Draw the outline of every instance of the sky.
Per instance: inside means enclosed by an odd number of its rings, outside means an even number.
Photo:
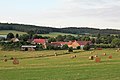
[[[0,22],[4,23],[8,22],[9,23],[13,23],[28,24],[42,26],[56,27],[60,28],[65,27],[87,27],[104,29],[108,28],[109,29],[120,29],[120,0],[0,0]]]

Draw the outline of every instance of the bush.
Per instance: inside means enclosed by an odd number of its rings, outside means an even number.
[[[69,49],[68,47],[68,52],[73,52],[73,48],[71,46]]]
[[[84,50],[89,50],[90,49],[90,45],[88,44],[83,47]]]
[[[80,49],[80,46],[78,46],[77,49]]]
[[[37,51],[42,50],[43,50],[43,49],[42,45],[38,45],[40,44],[36,45],[36,49]]]
[[[68,49],[68,44],[67,46],[66,44],[62,46],[62,48],[63,50]]]

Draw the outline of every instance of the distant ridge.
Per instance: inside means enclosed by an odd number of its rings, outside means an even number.
[[[114,29],[101,29],[95,28],[81,27],[72,27],[60,28],[56,28],[52,27],[42,26],[28,25],[24,24],[10,23],[0,23],[0,30],[13,30],[20,31],[24,32],[33,31],[39,34],[45,34],[53,32],[60,32],[65,33],[80,34],[86,34],[84,33],[94,34],[98,33],[103,34],[120,34],[120,30]]]

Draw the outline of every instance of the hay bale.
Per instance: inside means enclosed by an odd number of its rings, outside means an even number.
[[[4,57],[7,57],[5,54]]]
[[[57,56],[57,53],[55,51],[54,55]]]
[[[106,56],[106,53],[103,53],[103,56]]]
[[[101,58],[97,57],[95,60],[96,64],[97,63],[101,62]]]
[[[94,58],[94,56],[89,56],[89,60],[93,60]]]
[[[112,59],[112,55],[111,55],[107,58]]]
[[[11,57],[10,60],[13,60],[15,58]]]
[[[71,58],[72,59],[78,57],[76,55],[72,55]]]
[[[19,60],[15,58],[13,60],[13,64],[16,64],[14,65],[19,64]]]
[[[119,52],[119,50],[116,50],[116,52]]]
[[[94,54],[94,58],[97,58],[99,56],[95,55]]]
[[[5,59],[4,58],[4,62],[7,62],[9,60]]]

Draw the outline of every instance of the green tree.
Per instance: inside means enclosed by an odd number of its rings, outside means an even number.
[[[41,44],[39,45],[38,43],[36,46],[36,50],[39,51],[39,50],[43,50],[43,48]]]
[[[48,41],[49,43],[54,42],[56,42],[56,39],[52,37],[48,39]]]
[[[36,33],[32,30],[31,30],[27,32],[29,36],[29,39],[32,39],[34,34]]]
[[[90,49],[90,45],[88,44],[83,47],[84,50],[89,50]]]
[[[15,37],[18,38],[19,38],[19,34],[16,34]]]
[[[66,44],[62,46],[62,49],[65,49],[63,50],[68,49],[68,45]]]
[[[71,35],[66,35],[66,37],[64,41],[68,41],[75,40],[75,37]]]
[[[78,46],[77,49],[80,49],[82,47]]]
[[[94,44],[95,43],[95,39],[93,38],[92,37],[91,42]]]
[[[111,44],[116,47],[120,47],[120,39],[118,38],[114,38],[116,39],[113,39]]]
[[[99,34],[98,32],[97,38],[100,38],[101,36],[100,32]]]
[[[28,34],[24,34],[20,36],[20,40],[27,41],[29,39],[29,35]]]
[[[14,34],[12,33],[8,33],[7,36],[8,41],[9,40],[13,38],[14,38]]]
[[[68,50],[68,52],[73,52],[73,48],[71,47],[69,47]]]
[[[64,39],[62,35],[58,35],[56,38],[57,41],[64,41]]]

